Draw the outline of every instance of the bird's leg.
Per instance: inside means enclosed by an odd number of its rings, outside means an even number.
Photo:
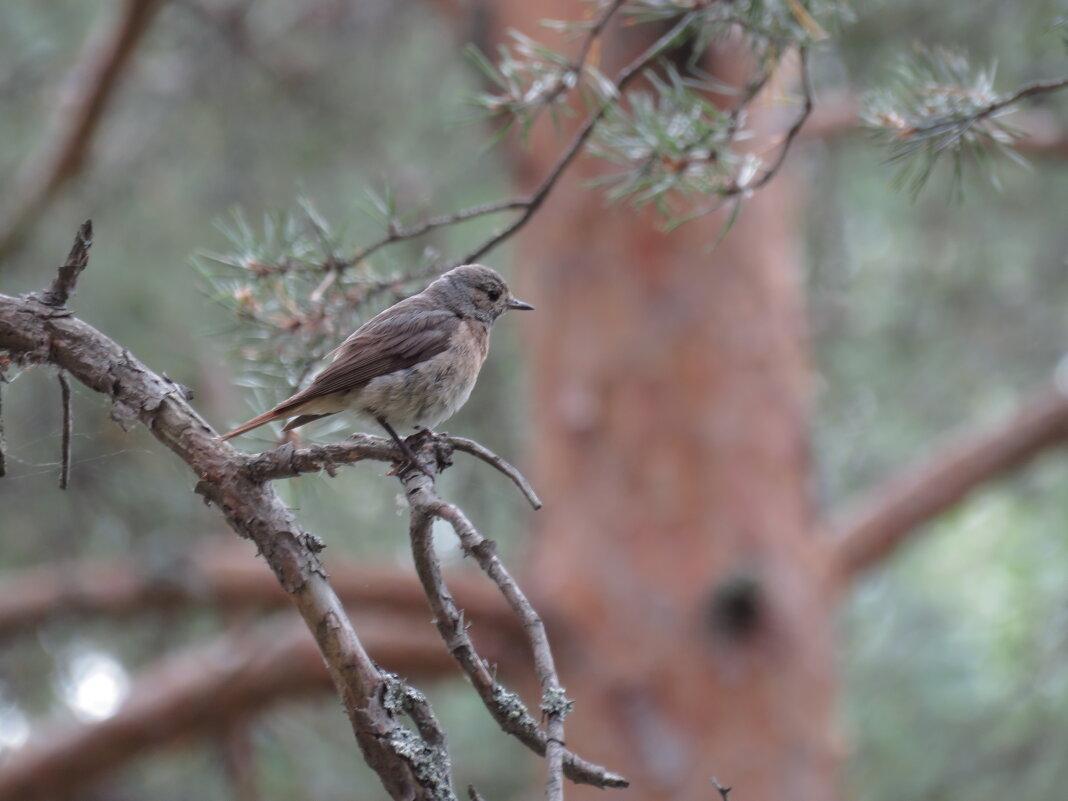
[[[410,466],[415,468],[432,478],[434,477],[422,465],[417,458],[406,440],[400,438],[392,426],[388,423],[384,417],[379,416],[375,418],[379,424],[384,428],[407,459]],[[403,471],[404,466],[400,467]]]

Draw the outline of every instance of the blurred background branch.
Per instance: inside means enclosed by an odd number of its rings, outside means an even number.
[[[4,193],[5,201],[0,207],[0,260],[19,246],[25,238],[29,227],[35,224],[65,185],[78,177],[89,163],[89,153],[109,104],[163,0],[122,0],[113,4],[114,12],[104,14],[96,30],[88,39],[79,63],[73,67],[66,97],[58,105],[48,129],[42,134],[36,152],[25,161],[11,185]]]
[[[1058,388],[1050,388],[1023,400],[1013,414],[996,427],[965,432],[932,448],[921,463],[906,465],[894,476],[870,490],[850,509],[839,514],[831,525],[835,538],[837,569],[847,578],[884,561],[893,549],[899,547],[907,538],[923,531],[922,527],[989,481],[1000,479],[1047,451],[1063,446],[1068,438],[1068,397]]]

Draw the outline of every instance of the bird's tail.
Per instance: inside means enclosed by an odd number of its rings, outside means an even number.
[[[259,427],[275,420],[292,416],[275,408],[261,414],[251,419],[219,437],[220,440],[225,441],[251,430]]]

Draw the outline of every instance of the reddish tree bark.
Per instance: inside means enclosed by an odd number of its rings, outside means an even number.
[[[627,775],[633,786],[622,797],[706,800],[713,796],[712,775],[733,786],[744,801],[824,801],[835,797],[833,602],[827,558],[808,491],[811,474],[807,440],[808,342],[794,235],[795,213],[789,182],[782,175],[746,203],[741,217],[725,241],[712,251],[723,217],[711,217],[664,236],[649,218],[626,209],[606,210],[602,196],[581,186],[599,167],[587,162],[565,179],[519,240],[520,288],[539,309],[538,321],[525,321],[531,349],[535,479],[549,501],[538,517],[531,573],[539,607],[562,623],[551,629],[575,712],[568,720],[568,743]],[[494,29],[533,31],[539,18],[573,16],[574,3],[550,1],[495,7]],[[517,171],[520,183],[537,181],[559,154],[560,140],[549,129],[535,136]],[[642,46],[635,33],[617,31],[603,53],[602,68],[610,75]],[[727,58],[717,77],[739,80],[743,66]]]

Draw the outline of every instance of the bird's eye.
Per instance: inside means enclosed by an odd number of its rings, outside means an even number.
[[[492,289],[487,292],[488,298],[493,302],[498,301],[501,295],[500,291],[496,289]]]

